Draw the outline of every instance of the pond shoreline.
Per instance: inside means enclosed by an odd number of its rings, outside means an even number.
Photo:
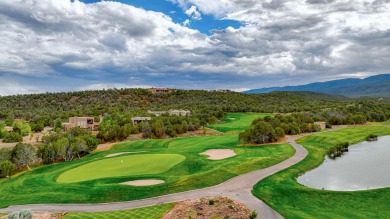
[[[386,166],[390,165],[390,160],[386,158],[390,155],[390,145],[387,143],[390,142],[390,136],[383,136],[378,139],[378,141],[365,141],[349,146],[349,152],[337,159],[333,159],[325,155],[324,161],[322,164],[315,168],[298,177],[297,182],[310,188],[337,191],[356,191],[390,187],[390,176],[387,176],[386,171]]]

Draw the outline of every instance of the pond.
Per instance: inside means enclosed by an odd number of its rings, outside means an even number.
[[[390,136],[387,136],[378,138],[378,141],[368,142],[363,142],[349,146],[349,152],[345,152],[342,156],[333,160],[326,156],[324,163],[315,169],[314,169],[297,178],[298,182],[308,187],[312,188],[339,191],[353,191],[379,188],[390,187]]]

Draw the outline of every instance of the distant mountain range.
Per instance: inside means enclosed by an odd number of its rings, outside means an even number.
[[[253,93],[266,93],[278,91],[308,91],[324,93],[331,94],[342,95],[352,97],[360,97],[364,96],[375,97],[390,97],[390,74],[383,74],[369,77],[362,79],[351,78],[324,82],[319,82],[303,85],[294,86],[276,87],[265,88],[248,90],[243,93]]]

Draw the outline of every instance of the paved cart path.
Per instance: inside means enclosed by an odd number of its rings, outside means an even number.
[[[288,136],[288,142],[295,148],[296,152],[292,157],[282,162],[270,167],[240,175],[221,184],[203,189],[189,191],[139,200],[123,202],[91,204],[37,204],[10,206],[9,208],[0,209],[0,213],[7,213],[23,209],[29,209],[33,211],[66,212],[95,212],[121,210],[143,207],[166,203],[176,202],[208,196],[225,196],[243,203],[251,210],[256,210],[260,218],[272,219],[275,218],[284,218],[278,213],[262,201],[252,195],[251,191],[255,184],[266,177],[285,169],[301,161],[307,156],[308,152],[304,147],[296,143],[295,140],[302,136]]]

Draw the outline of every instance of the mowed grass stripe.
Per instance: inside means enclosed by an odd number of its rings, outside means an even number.
[[[168,203],[170,204],[165,204],[148,207],[128,210],[120,211],[101,212],[93,213],[71,213],[64,216],[63,219],[85,219],[90,218],[97,219],[95,218],[108,219],[159,219],[173,207],[175,205],[172,203]]]
[[[143,155],[130,155],[108,158],[88,163],[67,171],[63,173],[57,178],[57,182],[66,183],[72,183],[101,178],[125,176],[130,176],[152,174],[157,174],[165,172],[185,160],[186,156],[175,154],[145,154]]]

